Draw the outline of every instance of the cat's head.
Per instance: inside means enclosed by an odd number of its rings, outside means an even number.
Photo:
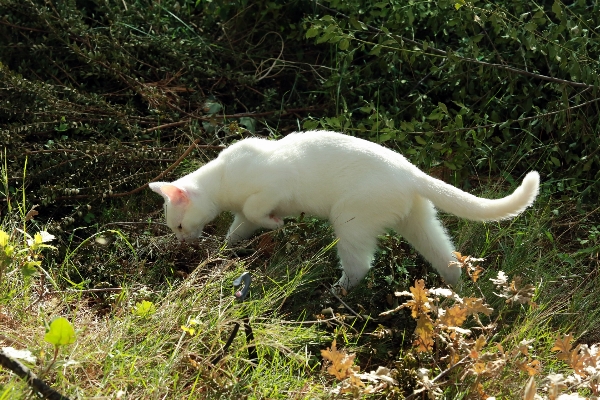
[[[206,224],[216,217],[218,210],[213,201],[200,188],[188,188],[176,183],[158,182],[151,182],[148,187],[164,198],[165,219],[168,226],[175,234],[178,239],[182,241],[196,239],[200,237],[203,229]]]

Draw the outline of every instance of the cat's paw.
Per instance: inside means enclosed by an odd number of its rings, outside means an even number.
[[[281,228],[284,224],[284,223],[283,219],[271,214],[266,218],[265,219],[263,224],[262,225],[266,228],[274,230],[277,229]]]
[[[340,297],[344,297],[347,296],[348,292],[348,290],[344,287],[339,284],[339,282],[338,282],[330,288],[330,291],[334,294]]]

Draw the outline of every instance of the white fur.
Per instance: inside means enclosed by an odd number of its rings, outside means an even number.
[[[457,284],[462,270],[455,266],[448,266],[455,248],[437,217],[434,205],[442,210],[470,220],[489,221],[514,217],[532,204],[538,192],[539,176],[537,172],[528,173],[520,187],[507,197],[495,200],[479,198],[427,175],[399,154],[374,143],[326,130],[291,134],[278,141],[250,138],[234,144],[220,153],[218,157],[196,171],[172,183],[154,182],[149,187],[165,197],[166,223],[181,241],[200,237],[204,225],[225,210],[233,211],[235,218],[226,237],[230,245],[247,238],[259,227],[274,229],[283,226],[283,217],[303,213],[329,219],[339,240],[338,252],[344,272],[338,283],[347,290],[360,282],[368,272],[376,247],[376,237],[389,228],[395,229],[423,255],[449,284]]]

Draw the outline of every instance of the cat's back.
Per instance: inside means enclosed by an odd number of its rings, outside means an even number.
[[[266,139],[255,137],[247,138],[233,144],[228,147],[219,154],[219,158],[223,160],[232,161],[240,158],[265,156],[271,153],[276,145],[277,141],[271,141]]]
[[[290,134],[279,140],[270,140],[259,138],[248,138],[231,145],[220,154],[219,159],[230,165],[243,163],[246,168],[257,166],[266,167],[276,167],[281,170],[305,169],[304,170],[337,172],[342,170],[348,173],[354,170],[363,175],[364,171],[392,172],[398,168],[411,170],[411,166],[403,156],[391,150],[372,142],[332,131],[304,131]]]
[[[313,160],[317,159],[343,161],[374,163],[401,163],[405,162],[405,158],[398,153],[372,142],[351,136],[331,131],[323,131],[319,130],[293,133],[276,142],[279,144],[274,150],[283,154],[287,157],[309,158]]]

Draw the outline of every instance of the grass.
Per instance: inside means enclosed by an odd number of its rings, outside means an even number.
[[[203,398],[210,399],[227,398],[329,398],[336,381],[323,369],[320,350],[329,347],[334,337],[341,348],[357,353],[356,363],[365,371],[384,366],[398,369],[399,385],[387,395],[400,398],[415,389],[414,371],[430,359],[412,350],[414,322],[403,312],[385,319],[378,314],[394,306],[393,290],[407,290],[417,278],[425,278],[429,288],[441,284],[408,245],[392,235],[381,238],[383,248],[367,281],[349,294],[343,301],[366,319],[361,321],[325,291],[320,282],[334,282],[338,274],[331,230],[318,219],[291,220],[282,231],[261,235],[236,253],[221,247],[227,216],[216,221],[212,238],[191,247],[182,247],[160,226],[151,222],[82,230],[58,237],[55,250],[29,251],[19,227],[31,235],[45,228],[32,220],[24,222],[23,203],[3,218],[1,228],[10,235],[10,244],[43,262],[37,274],[27,279],[22,273],[23,259],[5,259],[0,282],[0,346],[28,349],[38,360],[27,365],[60,392],[72,398]],[[583,343],[600,342],[598,255],[600,246],[591,229],[598,224],[598,212],[583,214],[542,196],[529,211],[509,222],[481,224],[444,217],[462,253],[487,258],[483,265],[488,270],[478,284],[465,283],[459,291],[462,296],[485,296],[496,311],[492,316],[498,322],[492,339],[506,349],[517,347],[522,340],[532,340],[530,352],[542,363],[543,375],[567,370],[551,349],[557,334],[571,332]],[[510,307],[493,295],[495,289],[489,280],[499,269],[536,286],[536,308],[525,306]],[[529,376],[509,366],[485,385],[485,393],[501,398],[520,397]],[[53,357],[53,347],[44,341],[45,327],[55,316],[65,316],[76,329],[76,343],[61,347],[57,361],[45,372]],[[210,363],[221,351],[235,323],[247,315],[251,320],[260,362],[252,369],[242,329],[216,366]],[[0,399],[28,398],[33,395],[26,383],[5,369],[0,369]],[[232,282],[242,271],[251,270],[255,281],[248,301],[234,302]],[[456,384],[444,388],[447,398],[465,398],[474,394],[458,380],[461,375],[449,376]],[[145,313],[138,310],[143,301],[152,303]],[[181,326],[195,329],[193,336]],[[96,242],[98,235],[111,240]],[[100,291],[107,287],[121,290]]]

